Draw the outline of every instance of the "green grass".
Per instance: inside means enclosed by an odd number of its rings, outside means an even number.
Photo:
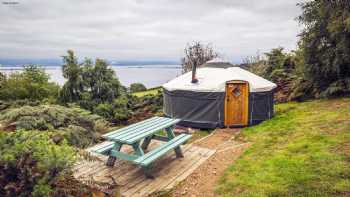
[[[134,96],[138,97],[142,97],[148,95],[156,95],[160,93],[161,89],[161,87],[155,87],[157,88],[152,88],[145,91],[137,92],[133,93]]]
[[[350,99],[345,99],[327,100],[319,100],[310,102],[281,104],[276,106],[276,113],[274,118],[259,125],[243,129],[242,134],[247,140],[254,143],[233,165],[228,168],[216,187],[217,194],[221,196],[341,196],[346,196],[350,195]]]

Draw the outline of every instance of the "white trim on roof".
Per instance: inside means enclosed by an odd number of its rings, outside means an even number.
[[[164,84],[162,87],[169,91],[180,90],[192,91],[199,92],[225,92],[226,81],[237,80],[241,80],[249,82],[250,92],[261,92],[270,91],[277,87],[277,85],[263,78],[241,68],[237,67],[231,67],[226,69],[220,68],[201,68],[197,69],[197,74],[198,83],[191,83],[192,72],[188,72]]]

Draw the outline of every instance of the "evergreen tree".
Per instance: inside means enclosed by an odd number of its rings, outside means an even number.
[[[82,76],[86,86],[85,91],[88,91],[90,95],[92,100],[94,100],[98,103],[107,102],[111,102],[120,95],[120,87],[121,85],[113,69],[109,68],[107,62],[101,59],[96,59],[94,66],[90,60],[86,60],[83,66],[83,72]]]
[[[278,69],[284,69],[284,66],[283,66],[286,59],[287,54],[283,52],[283,48],[281,47],[277,47],[279,48],[274,48],[270,50],[272,51],[265,53],[265,54],[267,58],[266,62],[266,66],[264,76],[265,78],[272,79],[272,78],[271,74],[274,73],[272,72]]]
[[[67,56],[63,56],[63,62],[62,71],[63,75],[67,80],[64,85],[61,91],[60,97],[63,102],[74,102],[80,100],[82,97],[82,93],[84,88],[83,84],[82,75],[82,67],[79,63],[78,65],[78,60],[73,51],[71,50],[67,51],[68,55]]]
[[[108,63],[106,61],[97,58],[94,63],[91,59],[86,58],[83,63],[79,64],[77,59],[74,55],[73,51],[68,51],[68,55],[63,57],[64,64],[63,67],[63,72],[64,76],[67,80],[62,89],[60,96],[63,103],[74,102],[78,103],[82,107],[101,115],[112,121],[115,120],[116,112],[119,108],[127,108],[126,104],[116,107],[115,103],[121,98],[121,95],[126,94],[126,90],[120,83],[113,69],[109,67]],[[124,114],[118,114],[118,117],[130,114],[126,113]]]
[[[302,14],[298,19],[305,27],[301,35],[300,47],[304,54],[305,68],[304,67],[305,77],[304,82],[305,90],[315,97],[324,97],[345,95],[350,93],[350,2],[346,0],[328,1],[330,0],[314,0],[299,4],[304,12]]]

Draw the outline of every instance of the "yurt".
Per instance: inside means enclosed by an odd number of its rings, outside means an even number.
[[[206,63],[193,71],[184,74],[168,82],[163,85],[164,112],[167,117],[178,118],[182,120],[181,125],[190,127],[199,128],[234,127],[253,125],[272,117],[274,112],[273,97],[273,91],[277,85],[246,70],[221,60],[216,59]]]

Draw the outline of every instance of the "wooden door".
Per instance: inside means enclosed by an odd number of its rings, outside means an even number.
[[[244,126],[248,124],[248,106],[249,90],[249,86],[247,82],[243,81],[229,81],[231,82],[227,82],[226,87],[225,108],[225,126]]]

